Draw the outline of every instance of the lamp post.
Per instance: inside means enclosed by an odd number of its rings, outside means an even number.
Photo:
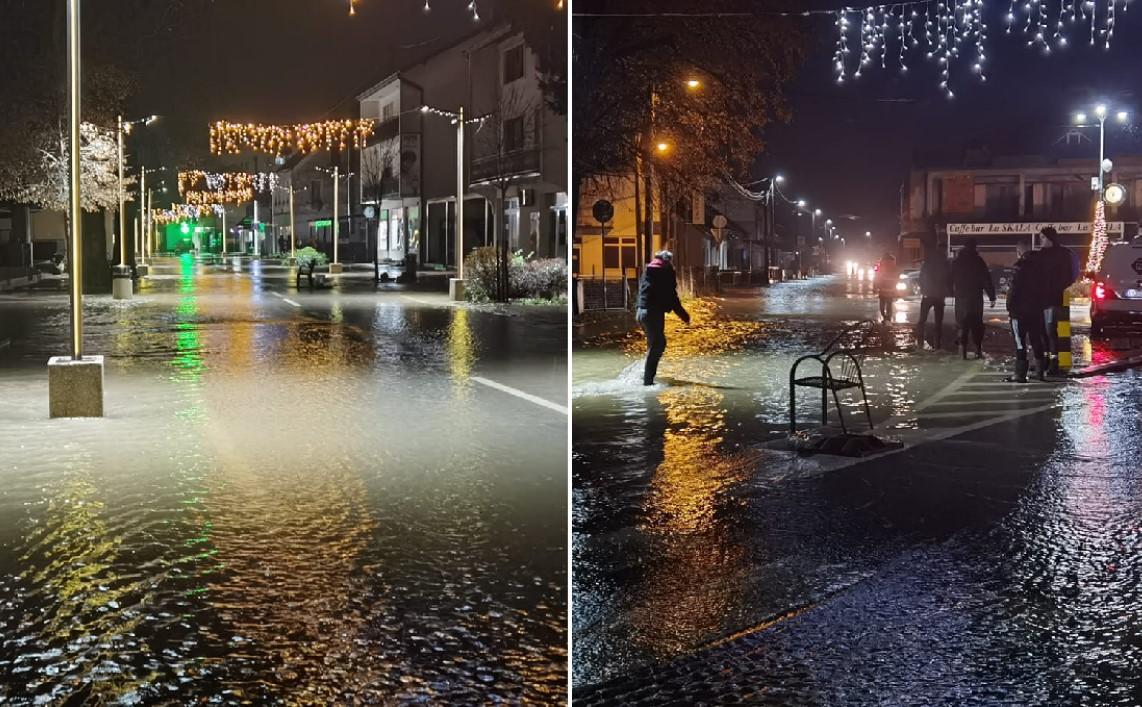
[[[1098,122],[1099,134],[1098,183],[1097,189],[1100,202],[1103,198],[1105,187],[1105,123],[1110,114],[1106,105],[1101,103],[1095,106],[1093,113]],[[1095,125],[1087,123],[1088,117],[1086,113],[1080,112],[1075,115],[1075,122],[1077,127],[1092,127]],[[1129,113],[1123,109],[1115,112],[1116,121],[1125,125],[1129,119]]]
[[[339,250],[339,165],[335,165],[333,169],[333,211],[332,228],[333,250],[333,260],[329,268],[330,273],[338,273],[342,271],[338,256]]]
[[[465,126],[467,122],[482,122],[486,116],[473,118],[466,120],[464,107],[460,106],[458,112],[445,111],[423,104],[420,108],[422,114],[433,114],[451,119],[457,127],[457,135],[456,162],[457,166],[456,183],[455,227],[455,253],[457,272],[457,277],[450,280],[449,291],[451,300],[466,300],[463,257],[464,253],[463,234],[464,210],[464,197],[466,189],[465,168]]]
[[[154,115],[136,120],[124,120],[121,114],[117,118],[118,176],[118,203],[120,254],[119,263],[114,270],[113,279],[113,299],[131,299],[132,292],[131,270],[127,263],[127,236],[125,206],[126,197],[124,180],[125,158],[125,137],[134,125],[144,123],[149,124],[158,118]]]

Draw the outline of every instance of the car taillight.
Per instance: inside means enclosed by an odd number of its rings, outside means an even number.
[[[879,263],[877,263],[874,267],[874,272],[879,272]]]
[[[1092,299],[1099,300],[1112,299],[1116,297],[1116,296],[1112,288],[1104,282],[1096,282],[1092,289]]]

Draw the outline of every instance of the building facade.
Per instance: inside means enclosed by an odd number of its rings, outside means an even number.
[[[1097,177],[1096,159],[997,158],[970,167],[913,169],[902,189],[901,202],[900,259],[905,265],[921,261],[925,240],[951,255],[969,238],[974,238],[983,257],[992,265],[1009,265],[1015,260],[1015,245],[1019,240],[1039,246],[1036,236],[1042,227],[1053,226],[1060,232],[1066,245],[1085,255],[1089,247],[1097,191],[1092,188],[1092,179]],[[1109,237],[1113,241],[1136,236],[1142,198],[1142,157],[1127,156],[1115,159],[1113,169],[1106,176],[1106,184],[1117,183],[1126,187],[1126,200],[1118,205],[1107,205],[1106,217]]]
[[[423,268],[452,268],[456,267],[457,129],[453,119],[436,111],[455,113],[464,106],[464,252],[497,242],[501,233],[511,249],[546,257],[566,257],[567,239],[566,167],[567,163],[566,120],[547,109],[538,79],[536,54],[524,43],[522,34],[502,25],[473,34],[417,64],[390,75],[358,96],[360,117],[378,121],[376,131],[356,163],[359,197],[373,235],[378,259],[403,260],[406,253],[414,253]]]

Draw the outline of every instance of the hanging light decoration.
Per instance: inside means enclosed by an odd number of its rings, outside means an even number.
[[[277,175],[270,173],[213,173],[196,170],[180,172],[178,176],[179,191],[185,203],[199,205],[204,204],[245,203],[253,200],[256,193],[267,193],[277,185]]]
[[[350,143],[356,148],[362,147],[374,131],[375,121],[371,119],[351,119],[282,126],[218,121],[212,124],[210,132],[210,143],[212,154],[239,154],[242,148],[279,156],[288,150],[308,153],[323,149],[327,150],[346,149]]]
[[[887,53],[895,51],[899,72],[908,74],[911,49],[937,64],[939,89],[949,98],[953,98],[952,75],[962,64],[981,81],[987,81],[988,35],[984,0],[910,0],[898,4],[849,7],[834,12],[837,37],[833,66],[836,81],[844,84],[849,77],[859,78],[877,58],[882,69],[888,69]],[[1088,32],[1091,46],[1101,41],[1104,49],[1111,49],[1116,23],[1127,10],[1130,0],[1006,0],[1005,33],[1010,35],[1018,26],[1028,46],[1047,54],[1069,45],[1068,30]],[[850,42],[859,31],[860,53],[855,62],[851,58]],[[854,30],[853,17],[860,17],[859,30]],[[1004,0],[993,0],[997,5]]]
[[[155,224],[162,225],[190,220],[212,215],[221,216],[223,209],[221,205],[174,204],[168,209],[152,209],[152,219]]]
[[[1107,228],[1105,216],[1105,202],[1100,199],[1096,205],[1094,220],[1092,227],[1091,245],[1089,249],[1087,268],[1087,272],[1099,272],[1108,243]]]

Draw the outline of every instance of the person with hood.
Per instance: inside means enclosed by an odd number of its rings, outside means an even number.
[[[984,332],[983,313],[983,293],[987,294],[991,306],[995,307],[996,295],[990,272],[986,263],[976,250],[976,240],[969,238],[957,254],[951,266],[956,321],[959,332],[958,338],[961,347],[962,359],[967,359],[969,333],[974,341],[976,359],[983,359],[982,346]]]
[[[879,299],[879,311],[884,322],[890,322],[893,314],[893,304],[897,294],[896,286],[899,281],[899,274],[894,256],[890,253],[886,253],[876,267],[877,279],[877,287]]]
[[[1014,271],[1006,302],[1012,332],[1015,340],[1016,352],[1015,373],[1004,379],[1008,382],[1026,383],[1029,370],[1028,348],[1033,351],[1037,364],[1037,373],[1039,380],[1045,380],[1048,364],[1046,332],[1042,324],[1042,314],[1046,300],[1046,288],[1040,265],[1041,253],[1035,253],[1026,242],[1020,241],[1016,247],[1018,258],[1014,266]]]
[[[936,349],[941,349],[945,302],[946,298],[952,295],[951,271],[948,259],[932,240],[924,243],[925,257],[919,272],[919,282],[921,293],[920,310],[916,336],[921,349],[925,344],[925,331],[929,310],[934,314],[935,331],[932,346]]]
[[[1057,330],[1062,308],[1064,293],[1078,278],[1079,268],[1077,255],[1072,251],[1061,244],[1059,235],[1055,228],[1047,226],[1039,232],[1050,243],[1037,254],[1039,269],[1045,289],[1042,316],[1045,328],[1045,333],[1052,370],[1057,369],[1058,353],[1058,343]]]
[[[665,334],[665,316],[667,312],[675,312],[686,324],[690,323],[690,314],[683,308],[677,293],[677,284],[675,271],[672,265],[672,253],[668,250],[662,250],[655,254],[654,258],[646,267],[640,280],[636,314],[636,319],[642,327],[647,338],[648,351],[644,369],[644,385],[648,386],[653,385],[658,365],[667,345]]]

